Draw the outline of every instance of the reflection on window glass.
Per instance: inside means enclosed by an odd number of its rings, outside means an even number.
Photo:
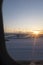
[[[3,14],[4,28],[5,39],[7,52],[8,52],[11,57],[16,60],[42,60],[43,58],[43,0],[4,0],[3,3]]]

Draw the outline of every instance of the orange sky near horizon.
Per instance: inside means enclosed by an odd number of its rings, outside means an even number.
[[[34,30],[30,29],[32,30],[26,29],[14,29],[8,28],[4,30],[4,32],[9,33],[24,33],[22,32],[26,33],[30,33],[28,32],[33,33],[35,31],[39,33],[39,34],[43,34],[43,30]]]

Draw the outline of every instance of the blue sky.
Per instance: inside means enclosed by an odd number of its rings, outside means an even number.
[[[13,32],[19,30],[25,31],[26,29],[26,31],[35,30],[43,30],[43,0],[4,0],[3,5],[3,16],[4,24],[4,28],[5,32]]]

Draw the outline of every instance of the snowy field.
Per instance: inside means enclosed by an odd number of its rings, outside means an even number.
[[[35,39],[34,38],[22,39],[15,39],[13,38],[14,36],[11,37],[10,35],[10,37],[6,42],[5,40],[6,44],[6,47],[7,51],[11,58],[15,59],[16,60],[43,60],[43,38],[39,38]]]

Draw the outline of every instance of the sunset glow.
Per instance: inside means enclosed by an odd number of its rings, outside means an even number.
[[[33,31],[33,34],[38,35],[39,33],[39,31]]]
[[[32,32],[32,37],[38,38],[40,35],[40,31],[34,30]]]

